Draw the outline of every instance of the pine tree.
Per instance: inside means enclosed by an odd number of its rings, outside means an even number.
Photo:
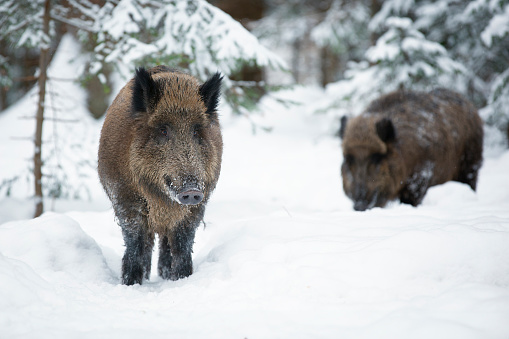
[[[480,37],[487,48],[490,55],[494,56],[492,63],[494,70],[493,74],[489,78],[489,86],[490,90],[486,109],[482,111],[483,117],[487,124],[494,126],[500,130],[506,132],[509,140],[509,41],[509,1],[499,1],[496,6],[491,5],[492,14],[491,19],[481,33]]]
[[[369,19],[369,9],[365,1],[354,1],[334,0],[321,22],[311,29],[310,35],[312,40],[322,49],[322,85],[324,86],[331,82],[336,81],[344,77],[343,73],[347,65],[347,61],[359,61],[362,57],[364,52],[370,45],[369,32],[365,24]],[[328,67],[327,63],[331,63],[330,59],[336,60],[337,67]],[[329,60],[323,59],[324,53],[325,56],[330,55]]]
[[[375,42],[373,46],[366,50],[363,61],[350,64],[346,79],[329,85],[327,91],[333,98],[326,105],[326,109],[335,109],[336,115],[353,114],[360,112],[367,102],[382,93],[401,87],[417,89],[426,89],[437,86],[444,86],[464,94],[475,103],[486,123],[506,133],[509,126],[509,23],[509,0],[480,0],[466,1],[444,0],[435,1],[425,0],[402,1],[398,0],[387,0],[382,3],[380,8],[372,17],[368,25]]]
[[[0,9],[0,13],[4,21],[1,26],[7,28],[2,31],[2,40],[5,39],[10,42],[18,41],[17,46],[27,45],[31,47],[37,46],[40,50],[38,83],[39,91],[39,96],[36,115],[36,125],[34,139],[33,171],[34,175],[35,207],[34,217],[41,215],[43,211],[42,172],[42,131],[44,116],[47,78],[46,73],[49,55],[48,51],[50,43],[50,8],[51,4],[50,0],[38,1],[11,1],[4,2]],[[7,59],[4,56],[2,68],[8,68],[7,64]]]
[[[55,24],[54,17],[58,17],[58,13],[67,11],[61,6],[53,4],[51,0],[6,0],[0,6],[1,27],[0,38],[14,48],[39,48],[39,67],[37,76],[38,97],[37,110],[35,114],[35,123],[33,164],[35,207],[34,217],[38,217],[44,212],[43,199],[44,195],[43,190],[44,175],[43,170],[43,125],[45,120],[47,89],[47,71],[50,57],[49,52],[51,44],[56,41]],[[9,70],[9,58],[3,55],[0,59],[0,68]],[[76,5],[86,5],[90,7],[94,7],[85,0],[71,0],[69,6]],[[13,81],[6,74],[1,81],[8,84]],[[70,19],[69,23],[74,22],[78,24],[82,22],[81,18],[74,21]]]
[[[226,99],[235,112],[245,112],[252,108],[252,100],[247,95],[249,87],[257,84],[234,82],[227,77],[237,72],[246,64],[261,67],[283,68],[284,64],[282,60],[259,43],[257,39],[227,14],[203,0],[184,1],[166,0],[161,1],[141,0],[108,1],[98,14],[94,45],[98,46],[91,55],[90,73],[100,76],[105,65],[109,65],[125,79],[131,78],[135,67],[141,65],[147,67],[159,64],[165,64],[173,67],[186,69],[193,75],[203,80],[218,70],[226,76],[224,80]]]
[[[361,49],[365,40],[361,38],[366,30],[361,23],[367,12],[364,0],[345,1],[341,0],[306,1],[297,0],[283,1],[282,0],[267,2],[267,15],[253,25],[253,33],[265,43],[285,54],[289,54],[292,79],[287,80],[287,82],[302,84],[319,83],[323,86],[340,78],[345,65],[348,58],[358,56],[356,52]]]
[[[446,49],[438,43],[427,40],[423,34],[414,28],[412,19],[405,17],[390,17],[385,20],[384,26],[386,30],[377,40],[375,45],[369,48],[365,53],[365,60],[359,63],[351,63],[347,74],[347,79],[339,82],[329,88],[329,92],[340,93],[339,98],[331,106],[340,109],[342,114],[357,114],[364,108],[367,103],[383,93],[402,88],[417,90],[426,90],[440,86],[452,88],[457,87],[466,71],[464,67],[449,56]],[[463,92],[464,88],[458,91]]]
[[[423,3],[418,10],[419,19],[416,23],[429,37],[445,46],[453,58],[464,64],[469,71],[466,81],[468,88],[466,94],[480,107],[483,118],[487,124],[494,126],[503,131],[507,130],[509,119],[508,97],[509,93],[509,0],[475,0],[467,2],[447,1],[443,0],[438,3]]]

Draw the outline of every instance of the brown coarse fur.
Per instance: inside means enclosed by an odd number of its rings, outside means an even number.
[[[363,210],[375,207],[384,207],[387,202],[399,198],[401,202],[416,206],[421,203],[428,188],[451,180],[468,184],[475,191],[478,171],[482,164],[483,132],[482,122],[473,104],[457,93],[444,89],[437,89],[428,93],[403,90],[393,92],[373,101],[362,114],[351,119],[342,128],[343,138],[342,145],[344,160],[341,168],[344,190],[348,197],[354,201],[354,209]]]
[[[101,182],[112,203],[117,218],[122,230],[126,248],[122,263],[122,283],[127,284],[142,283],[142,278],[149,278],[151,257],[155,233],[160,236],[160,253],[158,267],[159,274],[164,278],[173,280],[188,276],[192,273],[191,254],[195,231],[203,218],[205,206],[219,178],[223,143],[216,108],[220,90],[221,78],[218,73],[203,84],[190,75],[162,66],[147,70],[139,68],[135,77],[124,86],[108,109],[101,134],[98,163],[98,171]]]

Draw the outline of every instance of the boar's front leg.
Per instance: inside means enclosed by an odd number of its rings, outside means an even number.
[[[430,185],[431,179],[433,176],[433,171],[434,167],[432,163],[426,163],[422,168],[422,169],[414,173],[407,181],[405,186],[400,193],[400,201],[403,203],[410,204],[413,206],[418,206],[422,201]]]
[[[142,278],[149,279],[151,268],[151,259],[154,239],[153,234],[148,233],[147,231],[140,227],[133,228],[131,224],[127,227],[121,227],[126,248],[122,261],[122,283],[126,285],[142,284]]]
[[[159,275],[164,279],[177,280],[189,276],[193,273],[192,256],[195,232],[203,218],[204,211],[204,207],[197,207],[193,214],[181,222],[175,227],[168,231],[167,235],[161,236],[160,241],[159,253],[158,270]]]
[[[151,260],[154,241],[154,234],[148,230],[147,216],[138,208],[132,208],[127,210],[124,208],[116,208],[116,213],[121,227],[126,249],[122,261],[122,284],[129,285],[138,284],[142,284],[143,278],[148,279],[151,271]]]

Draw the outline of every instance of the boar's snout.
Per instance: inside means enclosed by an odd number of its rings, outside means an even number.
[[[196,205],[200,203],[203,199],[204,196],[203,193],[196,188],[190,188],[192,189],[187,189],[177,195],[177,199],[180,204],[187,205]]]
[[[169,192],[171,198],[180,204],[185,205],[197,205],[201,203],[204,199],[204,184],[199,182],[195,177],[187,177],[183,179],[177,179],[171,180],[169,176],[166,176],[166,182]]]
[[[357,211],[364,211],[368,209],[369,205],[367,201],[363,200],[361,201],[355,201],[354,204],[354,210]]]
[[[372,208],[376,206],[383,206],[385,203],[383,197],[379,193],[378,189],[373,192],[369,191],[364,185],[358,185],[355,190],[353,198],[354,204],[354,210],[359,211],[364,211]]]

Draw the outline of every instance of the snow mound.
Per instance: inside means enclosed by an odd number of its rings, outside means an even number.
[[[440,205],[444,206],[451,205],[449,206],[456,205],[458,201],[462,201],[462,203],[475,203],[478,199],[476,193],[466,184],[461,183],[457,182],[448,182],[441,185],[434,186],[429,188],[423,201],[423,204],[428,205]]]
[[[40,218],[31,220],[6,223],[0,226],[0,246],[3,256],[21,261],[29,265],[37,274],[48,279],[60,278],[64,276],[70,276],[74,279],[82,281],[108,281],[112,280],[112,274],[105,261],[100,248],[94,240],[82,230],[77,222],[67,216],[53,213],[46,213]]]
[[[259,124],[273,127],[271,134],[259,130],[253,136],[251,123],[245,119],[222,119],[225,144],[221,178],[205,214],[205,227],[198,228],[193,253],[194,273],[186,279],[167,281],[157,277],[157,249],[153,255],[151,278],[142,285],[122,286],[119,280],[124,247],[121,233],[108,202],[102,204],[101,212],[91,212],[85,203],[72,213],[60,203],[57,210],[65,214],[47,213],[35,220],[11,222],[0,225],[0,338],[123,338],[203,338],[212,339],[267,338],[418,339],[422,338],[509,339],[509,150],[485,159],[475,194],[467,185],[451,182],[431,188],[422,205],[414,207],[394,201],[387,208],[356,212],[342,190],[339,169],[342,159],[339,141],[329,136],[333,129],[329,117],[310,113],[309,106],[319,101],[320,94],[317,90],[298,89],[279,94],[303,102],[301,106],[285,108],[266,98],[261,103],[267,114],[257,116]],[[0,202],[0,220],[18,206],[22,216],[33,202]],[[90,189],[104,195],[98,183]]]
[[[44,303],[57,299],[56,295],[53,291],[51,285],[34,272],[32,268],[23,262],[18,260],[8,258],[0,253],[0,310],[6,310],[10,308],[19,308],[35,304]]]

